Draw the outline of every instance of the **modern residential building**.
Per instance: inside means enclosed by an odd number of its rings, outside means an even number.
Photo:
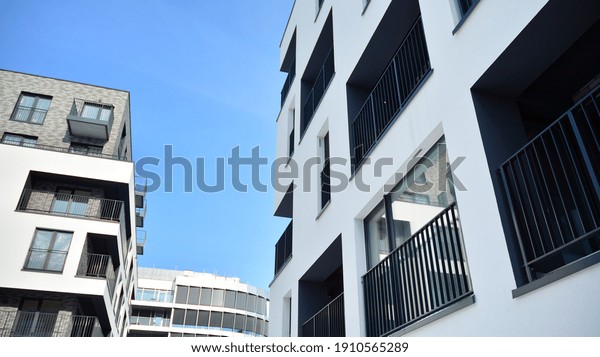
[[[125,336],[129,327],[130,313],[130,300],[136,289],[137,254],[143,253],[145,234],[136,228],[143,225],[145,202],[145,185],[135,186],[131,146],[130,93],[125,91],[33,75],[2,70],[0,76],[0,166],[2,170],[0,190],[0,226],[3,230],[0,251],[0,336]]]
[[[282,92],[281,111],[277,119],[277,157],[289,157],[279,181],[285,189],[275,193],[275,215],[291,219],[288,227],[276,244],[275,275],[270,287],[271,307],[270,336],[600,336],[600,311],[596,301],[600,291],[600,135],[600,2],[592,0],[533,0],[529,1],[451,0],[304,0],[295,2],[281,42],[281,71],[288,73]]]
[[[132,305],[131,323],[129,337],[226,337],[266,336],[268,328],[268,308],[269,302],[267,293],[260,289],[241,282],[239,278],[227,277],[206,273],[140,267],[138,271],[138,286]]]

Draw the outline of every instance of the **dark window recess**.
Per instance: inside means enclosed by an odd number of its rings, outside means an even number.
[[[421,18],[419,17],[402,42],[399,48],[355,117],[350,123],[351,139],[351,151],[354,163],[353,167],[356,171],[370,151],[382,137],[385,131],[398,115],[401,110],[405,108],[416,90],[431,70],[430,62]]]
[[[292,36],[285,55],[281,66],[280,71],[287,73],[287,76],[283,85],[281,92],[281,106],[283,107],[284,104],[296,75],[296,31],[295,29]]]
[[[332,46],[320,70],[316,79],[315,79],[303,105],[303,111],[301,123],[301,133],[303,134],[315,113],[316,109],[323,97],[328,86],[332,79],[335,72],[334,61],[334,51]]]
[[[457,4],[460,15],[463,17],[477,4],[479,0],[457,0]]]
[[[293,156],[294,150],[295,130],[293,127],[292,129],[289,136],[289,149],[288,156],[291,157]]]
[[[2,138],[2,143],[7,144],[20,146],[31,147],[35,147],[37,144],[37,137],[28,136],[22,135],[17,134],[5,133]]]
[[[320,174],[321,194],[321,208],[322,210],[331,199],[331,194],[330,177],[331,173],[330,168],[329,138],[329,132],[322,138],[323,152],[323,166]]]
[[[292,252],[292,236],[293,226],[291,221],[290,223],[278,241],[275,246],[275,275],[277,275],[282,268],[284,264],[288,261],[291,256]]]
[[[43,124],[47,112],[51,103],[51,97],[28,93],[22,93],[10,119],[17,121],[39,124]]]
[[[99,146],[83,144],[76,143],[72,143],[69,149],[69,152],[79,154],[93,156],[102,156],[103,147]]]
[[[593,92],[582,99],[573,107],[500,166],[500,172],[525,270],[527,281],[531,282],[563,266],[594,253],[600,251],[600,163],[597,159],[600,155],[600,85]]]
[[[331,11],[330,11],[308,61],[301,78],[301,95],[300,102],[301,106],[300,121],[300,137],[303,136],[312,119],[319,104],[323,98],[328,87],[335,73],[334,47],[333,28],[333,16]]]
[[[292,84],[296,74],[296,65],[295,58],[289,69],[288,70],[288,74],[282,88],[281,93],[281,105],[282,107],[284,103],[290,90]]]

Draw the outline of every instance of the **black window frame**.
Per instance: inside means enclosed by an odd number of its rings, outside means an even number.
[[[73,237],[74,232],[70,231],[66,231],[47,229],[36,228],[32,239],[24,265],[23,270],[28,271],[45,272],[62,274],[65,266]],[[34,248],[38,236],[38,232],[47,232],[51,233],[51,237],[49,245],[47,249]],[[54,253],[64,253],[62,264],[60,270],[48,269],[48,266],[52,256]],[[31,257],[36,250],[41,253],[43,250],[45,255],[42,268],[30,267]],[[58,234],[69,234],[70,236],[66,250],[54,250]]]
[[[47,114],[50,108],[53,97],[51,96],[40,94],[28,92],[21,92],[11,115],[10,120],[13,121],[34,124],[39,125],[43,125]],[[32,106],[20,106],[23,97],[28,97],[33,98],[34,102],[33,102]],[[49,100],[50,102],[47,109],[40,109],[36,107],[41,99]],[[18,114],[20,109],[25,109],[30,110],[25,120],[18,119],[19,115]],[[43,113],[40,121],[34,121],[34,112]]]

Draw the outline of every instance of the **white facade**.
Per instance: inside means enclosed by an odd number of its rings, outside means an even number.
[[[0,240],[0,328],[2,336],[125,336],[129,325],[129,298],[135,289],[137,263],[136,250],[136,214],[133,164],[128,153],[118,159],[111,158],[121,140],[120,150],[131,145],[129,136],[121,137],[121,132],[129,132],[129,93],[105,88],[12,72],[2,71],[2,102],[0,164],[3,168],[0,209],[0,224],[4,229],[4,239]],[[94,144],[106,150],[93,156],[72,153],[74,143],[90,143],[90,138],[78,138],[65,131],[69,111],[74,99],[87,95],[90,100],[102,99],[111,104],[115,117],[112,122],[114,133],[104,142]],[[39,124],[15,119],[18,111],[31,112],[34,106],[16,104],[23,96],[46,95],[53,101]],[[17,135],[35,140],[27,143],[11,141]],[[59,141],[52,138],[57,135],[66,139]],[[76,194],[64,192],[77,189]],[[56,237],[62,234],[62,244]]]
[[[129,337],[233,337],[266,336],[268,327],[268,296],[265,291],[241,282],[238,278],[219,276],[214,274],[140,267],[138,274],[138,287],[132,305],[131,327]]]
[[[592,159],[599,148],[577,140],[577,134],[553,139],[558,151],[576,156],[573,146],[582,145],[588,153],[574,159],[582,170],[569,171],[566,163],[554,155],[548,138],[534,144],[538,158],[548,150],[548,161],[513,164],[510,171],[523,167],[530,174],[506,190],[500,174],[502,164],[585,96],[594,108],[597,63],[600,10],[594,1],[568,2],[543,1],[475,1],[462,13],[456,1],[325,0],[319,10],[319,1],[299,1],[295,3],[281,42],[281,70],[295,73],[277,120],[277,157],[292,157],[288,170],[297,164],[299,172],[281,183],[297,185],[294,191],[275,193],[275,214],[292,219],[291,248],[278,243],[282,256],[276,263],[276,275],[270,287],[271,309],[270,336],[332,335],[491,336],[591,336],[600,334],[600,310],[593,301],[600,291],[598,257],[598,222],[600,218],[597,159]],[[460,218],[449,226],[461,237],[452,244],[455,259],[423,248],[438,238],[411,238],[379,255],[386,265],[375,278],[377,289],[365,287],[364,277],[374,271],[367,257],[374,256],[365,228],[379,207],[393,213],[393,222],[383,214],[383,234],[400,236],[401,222],[410,222],[410,235],[417,235],[419,228],[450,204],[439,202],[435,213],[418,213],[417,209],[400,212],[392,188],[420,172],[418,160],[443,140],[457,183],[453,193]],[[417,61],[409,53],[424,53],[422,42],[407,37],[420,17],[430,66],[417,69],[397,66],[402,79],[422,70],[394,116],[380,120],[396,90],[391,85],[372,96],[380,101],[373,117],[388,124],[371,124],[377,143],[356,149],[371,160],[354,170],[350,163],[358,157],[354,148],[361,139],[353,131],[355,120],[399,47],[411,66]],[[329,143],[333,186],[348,181],[342,190],[332,189],[330,201],[324,204],[320,188],[322,165],[304,166],[311,158],[320,157],[325,133]],[[335,70],[312,114],[302,123],[313,82],[323,79],[318,74],[332,44]],[[343,292],[343,303],[336,321],[328,320],[331,330],[316,332],[304,325],[323,308],[339,309],[339,301],[332,301]],[[439,286],[447,283],[463,287],[452,294],[457,300],[439,304]],[[596,145],[599,136],[597,118],[588,114],[584,132]],[[404,246],[420,258],[384,260],[390,250]],[[546,169],[563,164],[563,176],[557,171],[552,183]],[[405,270],[393,270],[393,264],[415,264]],[[569,227],[572,243],[557,242],[566,236]],[[445,278],[435,264],[446,264]],[[586,176],[577,182],[570,180],[585,171]],[[346,165],[334,163],[334,158],[346,159]],[[289,148],[293,122],[293,151]],[[519,241],[534,248],[519,248]],[[413,200],[413,208],[425,207]],[[578,196],[581,187],[586,198]],[[417,294],[406,296],[409,289]]]

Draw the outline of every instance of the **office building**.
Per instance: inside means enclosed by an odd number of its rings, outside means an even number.
[[[132,305],[131,326],[129,336],[136,337],[258,337],[267,335],[268,325],[268,308],[269,302],[267,293],[260,289],[241,282],[239,278],[219,276],[214,274],[140,267],[138,271],[138,287]]]
[[[52,336],[56,337],[107,336],[126,336],[130,318],[130,299],[136,289],[137,254],[143,253],[145,234],[136,228],[143,226],[145,206],[145,190],[143,184],[135,186],[131,147],[130,93],[126,91],[3,70],[0,75],[0,165],[2,172],[0,191],[0,226],[3,230],[0,249],[0,336]]]
[[[281,95],[281,110],[277,119],[277,158],[290,158],[279,180],[284,188],[275,193],[274,212],[291,220],[276,245],[274,278],[270,287],[271,307],[270,336],[583,336],[600,335],[600,312],[595,301],[600,291],[600,141],[600,2],[591,0],[563,1],[417,0],[296,0],[281,42],[280,70],[288,74]]]

